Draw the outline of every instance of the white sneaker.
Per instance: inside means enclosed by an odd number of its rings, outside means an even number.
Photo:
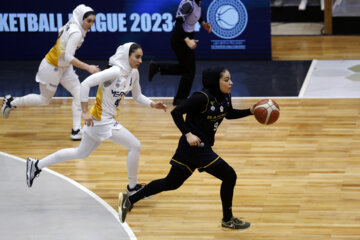
[[[27,160],[26,165],[26,176],[27,184],[29,188],[31,187],[36,176],[37,177],[38,177],[41,171],[37,166],[39,160],[33,159],[29,157]]]
[[[2,111],[2,115],[4,118],[8,118],[10,114],[11,110],[12,110],[17,107],[11,105],[11,102],[14,100],[12,96],[11,95],[7,95],[4,97],[3,104],[1,109]]]
[[[76,130],[72,129],[72,132],[70,136],[71,140],[76,141],[77,141],[81,140],[82,136],[82,129],[78,129]]]

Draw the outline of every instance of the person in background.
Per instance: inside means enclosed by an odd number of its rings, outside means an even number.
[[[76,7],[70,20],[60,29],[56,43],[41,62],[35,79],[39,84],[40,94],[29,94],[22,97],[14,98],[10,95],[5,95],[2,110],[2,117],[8,118],[12,110],[18,107],[29,106],[44,106],[49,104],[56,91],[59,84],[60,84],[73,95],[72,107],[73,126],[70,136],[71,140],[80,140],[82,135],[81,128],[80,84],[79,77],[74,71],[73,66],[87,71],[91,74],[101,71],[97,65],[90,65],[83,62],[74,56],[75,52],[82,44],[87,33],[94,23],[96,15],[92,8],[81,4]]]
[[[118,112],[118,108],[123,98],[131,91],[135,101],[145,106],[166,111],[167,106],[160,102],[154,102],[142,94],[139,82],[139,76],[138,67],[142,62],[143,52],[141,46],[136,43],[130,42],[118,47],[116,53],[109,60],[109,68],[95,74],[91,75],[81,83],[81,100],[82,116],[85,123],[83,136],[79,146],[75,148],[62,149],[40,160],[28,158],[26,165],[26,176],[28,188],[32,186],[35,177],[39,175],[42,169],[47,166],[74,159],[83,159],[90,155],[103,141],[107,139],[128,149],[127,162],[127,167],[129,184],[127,186],[127,193],[131,194],[144,186],[137,183],[137,175],[141,146],[139,140],[128,130],[118,122],[115,118]],[[88,99],[90,88],[98,85],[98,88],[95,102],[89,112],[88,108]]]
[[[196,71],[196,67],[195,50],[199,41],[194,38],[195,25],[198,21],[204,29],[209,33],[213,32],[210,23],[204,21],[201,15],[201,0],[182,0],[177,11],[175,24],[171,38],[171,46],[175,54],[179,64],[159,63],[152,61],[150,63],[148,76],[148,80],[151,81],[155,74],[159,72],[163,75],[181,75],[181,77],[177,92],[173,100],[173,105],[177,105],[184,101],[189,96]]]
[[[230,73],[227,69],[220,67],[205,70],[202,76],[203,88],[200,92],[196,92],[182,103],[174,108],[171,113],[174,121],[182,134],[179,141],[177,149],[175,153],[170,161],[171,167],[168,175],[164,178],[152,181],[134,194],[130,196],[125,193],[120,193],[118,205],[119,211],[119,217],[122,223],[125,221],[126,215],[131,209],[135,203],[142,199],[159,193],[163,191],[168,191],[177,189],[191,176],[196,168],[200,172],[207,172],[222,181],[220,192],[223,212],[222,227],[233,229],[240,229],[244,230],[250,227],[250,223],[239,219],[233,216],[232,207],[233,194],[237,176],[233,168],[212,150],[215,135],[218,128],[224,118],[231,119],[236,119],[248,116],[254,113],[253,107],[246,109],[233,109],[232,105],[230,92],[233,84]],[[182,117],[186,113],[186,120]]]

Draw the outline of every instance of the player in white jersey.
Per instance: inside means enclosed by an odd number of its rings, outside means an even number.
[[[87,32],[91,27],[95,20],[95,13],[92,8],[81,4],[74,9],[72,18],[59,31],[59,36],[55,45],[47,54],[40,64],[36,77],[36,81],[39,82],[40,94],[30,94],[15,99],[10,95],[5,96],[2,108],[2,114],[4,118],[8,118],[11,110],[17,107],[24,106],[41,106],[48,105],[55,93],[59,83],[70,92],[74,99],[72,103],[73,126],[71,136],[72,140],[81,140],[81,117],[80,94],[80,82],[78,76],[74,71],[73,66],[83,69],[92,74],[100,71],[97,65],[89,65],[81,61],[74,56],[76,49],[82,45]]]
[[[142,61],[143,52],[139,44],[130,42],[123,45],[119,46],[115,54],[110,58],[109,63],[111,67],[98,73],[92,75],[85,79],[81,84],[81,98],[82,116],[85,122],[83,136],[80,145],[76,148],[62,149],[40,160],[36,160],[31,158],[27,158],[27,184],[31,188],[34,178],[40,173],[42,168],[61,162],[69,160],[86,158],[92,152],[100,145],[102,141],[108,139],[115,143],[122,145],[128,149],[127,163],[127,167],[129,183],[126,190],[130,194],[144,187],[137,182],[137,174],[141,145],[138,139],[122,125],[116,121],[117,110],[122,99],[131,91],[134,100],[141,104],[153,108],[165,110],[166,112],[167,106],[161,102],[154,102],[142,94],[139,82],[139,75],[138,68]],[[88,111],[88,98],[90,87],[98,86],[97,96],[93,107]]]

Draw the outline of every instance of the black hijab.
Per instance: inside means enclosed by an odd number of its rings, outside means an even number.
[[[227,69],[223,67],[215,67],[213,68],[209,68],[203,71],[202,74],[202,80],[203,86],[204,88],[209,90],[212,95],[219,101],[223,101],[222,100],[225,94],[221,92],[219,82],[222,72],[223,72]]]

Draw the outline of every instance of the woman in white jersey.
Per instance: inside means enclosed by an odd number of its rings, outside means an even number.
[[[127,187],[129,195],[143,187],[137,181],[137,174],[141,144],[138,139],[115,119],[119,105],[122,99],[131,91],[134,100],[143,105],[154,108],[166,111],[167,106],[160,102],[154,102],[142,94],[139,82],[139,75],[138,68],[142,61],[143,52],[139,44],[130,42],[118,47],[116,53],[110,58],[109,63],[111,67],[98,73],[92,75],[85,79],[81,84],[81,98],[82,116],[85,122],[84,131],[80,145],[76,148],[62,149],[40,160],[36,160],[31,158],[27,158],[27,175],[26,173],[28,187],[31,187],[34,179],[41,171],[44,167],[68,160],[85,158],[99,146],[102,141],[108,139],[113,142],[128,148],[127,165],[129,183]],[[98,89],[95,102],[92,108],[88,111],[88,97],[90,88],[98,85]]]
[[[95,13],[92,8],[81,4],[74,9],[72,17],[59,31],[59,36],[54,46],[47,54],[40,64],[36,77],[36,81],[39,82],[40,94],[30,94],[15,99],[10,95],[5,96],[2,108],[2,114],[4,118],[8,118],[11,110],[17,107],[26,106],[44,106],[49,104],[56,91],[57,87],[59,83],[70,92],[73,97],[72,107],[73,125],[71,136],[72,140],[81,140],[81,133],[80,129],[81,125],[80,87],[80,82],[78,76],[74,71],[73,66],[83,69],[92,74],[100,71],[99,67],[94,65],[89,65],[81,61],[74,56],[76,49],[82,45],[87,32],[92,26],[95,20]]]

